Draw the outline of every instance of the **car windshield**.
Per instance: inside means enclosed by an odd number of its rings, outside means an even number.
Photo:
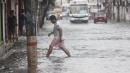
[[[74,5],[70,7],[70,13],[73,14],[86,14],[88,12],[87,9],[86,5]]]
[[[104,16],[107,15],[103,12],[99,12],[95,15],[98,16]]]

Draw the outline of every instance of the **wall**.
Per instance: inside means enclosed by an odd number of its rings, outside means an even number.
[[[2,3],[0,1],[0,44],[1,46],[2,38],[2,32],[3,34],[2,29]]]
[[[7,0],[6,5],[7,3],[6,8],[7,12],[6,13],[7,16],[5,17],[7,18],[10,11],[10,10],[14,10],[14,14],[16,17],[17,21],[17,25],[15,31],[16,29],[15,34],[16,32],[16,38],[18,38],[18,31],[19,17],[19,7],[18,3],[19,5],[18,1],[20,0]],[[6,18],[6,38],[9,38],[8,30],[9,31],[7,27],[8,27],[7,22],[8,20]],[[7,39],[6,41],[8,42],[10,40]]]
[[[130,4],[127,8],[127,3],[126,2],[124,7],[123,5],[118,6],[120,7],[120,15],[119,13],[120,17],[120,21],[130,21]],[[117,21],[118,15],[118,13],[117,6],[113,6],[112,9],[113,14],[114,14],[112,18],[116,20],[114,21]],[[127,9],[128,7],[128,13],[127,11],[126,7]]]

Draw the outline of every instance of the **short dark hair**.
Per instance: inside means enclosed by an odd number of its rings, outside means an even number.
[[[57,20],[55,15],[51,15],[49,19],[52,20]]]
[[[13,14],[14,12],[14,10],[10,10],[10,14]]]
[[[24,9],[20,9],[20,13],[24,13]]]

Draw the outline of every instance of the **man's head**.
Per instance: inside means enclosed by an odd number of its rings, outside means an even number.
[[[10,10],[10,14],[11,16],[14,15],[14,10]]]
[[[20,9],[20,12],[21,14],[24,13],[24,9]]]
[[[57,20],[55,16],[56,15],[51,15],[49,19],[50,19],[50,20],[54,25],[57,21]]]

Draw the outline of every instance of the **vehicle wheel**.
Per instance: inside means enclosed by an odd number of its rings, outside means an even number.
[[[64,18],[60,17],[61,20]]]
[[[88,19],[87,21],[83,21],[86,23],[88,23]]]
[[[107,23],[107,21],[104,22]]]
[[[94,18],[94,23],[96,23],[96,20]]]
[[[96,21],[93,22],[96,23]]]
[[[72,23],[74,23],[74,21],[69,21]]]

